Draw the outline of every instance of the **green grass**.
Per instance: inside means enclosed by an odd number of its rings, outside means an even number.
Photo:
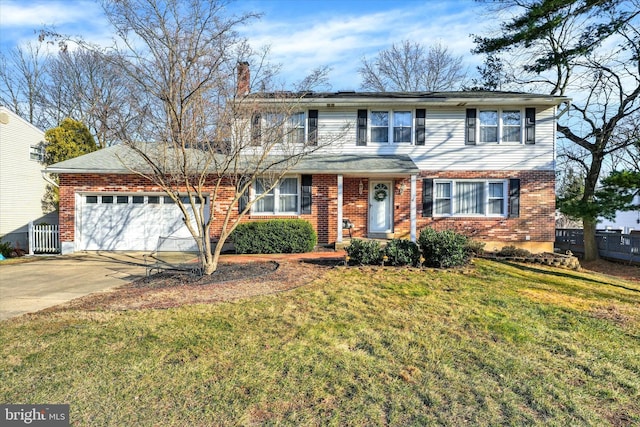
[[[37,314],[3,322],[0,334],[0,403],[70,403],[72,425],[456,425],[640,425],[640,284],[567,270],[477,260],[473,270],[459,271],[365,268],[337,268],[308,286],[290,292],[231,303],[187,306],[175,309],[120,312],[73,311]]]

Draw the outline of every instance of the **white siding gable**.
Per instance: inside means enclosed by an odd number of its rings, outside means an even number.
[[[46,183],[41,175],[41,171],[45,166],[38,161],[30,159],[30,147],[44,142],[44,132],[24,120],[4,107],[0,107],[0,114],[4,120],[0,120],[0,236],[12,233],[26,233],[29,221],[38,221],[45,213],[42,208],[42,199],[45,193]],[[21,249],[29,249],[24,247],[21,243]]]

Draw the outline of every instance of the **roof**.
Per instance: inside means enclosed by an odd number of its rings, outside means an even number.
[[[354,91],[320,92],[306,91],[304,92],[272,92],[252,93],[250,97],[268,102],[285,98],[296,99],[301,103],[320,104],[326,103],[328,107],[334,104],[347,105],[381,103],[419,103],[452,104],[457,106],[491,104],[506,104],[517,105],[521,104],[558,105],[571,100],[564,96],[554,96],[546,94],[537,94],[522,92],[490,91],[462,91],[440,92],[360,92]]]
[[[301,158],[297,163],[290,168],[290,172],[295,173],[318,174],[342,174],[346,175],[365,174],[369,175],[376,174],[380,175],[403,174],[417,174],[419,169],[408,155],[383,155],[321,154],[315,153]],[[45,171],[52,173],[63,173],[129,174],[133,170],[144,172],[149,169],[141,158],[129,147],[122,145],[116,145],[48,166]],[[248,162],[252,159],[248,156],[243,159]],[[147,147],[158,147],[153,144],[147,144]],[[273,156],[274,161],[279,160],[277,156]],[[194,158],[201,157],[196,152]],[[211,172],[215,174],[215,169],[211,168]],[[150,148],[146,152],[153,152]]]

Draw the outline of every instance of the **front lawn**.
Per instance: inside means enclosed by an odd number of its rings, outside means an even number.
[[[70,403],[72,425],[390,425],[640,425],[640,282],[553,268],[476,260],[473,269],[446,271],[370,267],[326,269],[312,284],[292,291],[226,303],[192,305],[163,310],[97,311],[71,309],[26,316],[0,323],[0,403]]]

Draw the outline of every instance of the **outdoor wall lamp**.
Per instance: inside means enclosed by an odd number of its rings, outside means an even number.
[[[364,186],[363,182],[364,181],[360,180],[358,188],[359,190],[359,194],[361,195],[363,194]]]
[[[402,195],[403,195],[406,190],[406,183],[403,181],[402,181],[399,187],[399,194]]]

